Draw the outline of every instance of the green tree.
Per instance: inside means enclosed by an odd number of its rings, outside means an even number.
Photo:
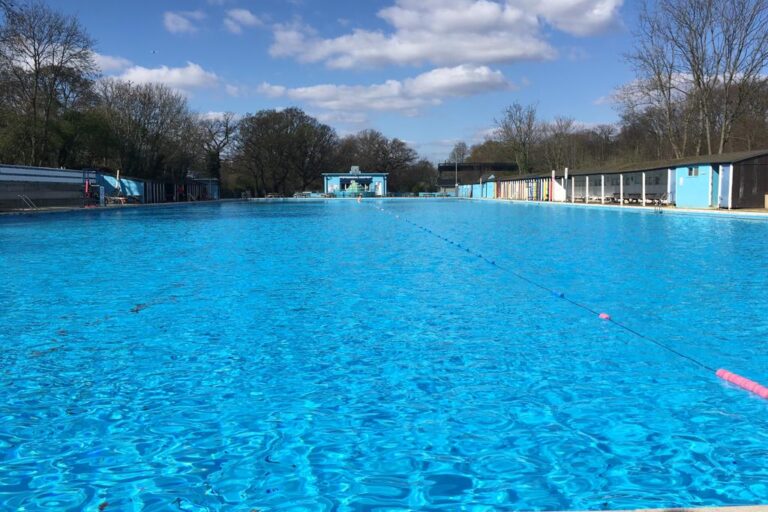
[[[333,130],[297,108],[289,108],[281,111],[273,110],[264,110],[252,115],[247,115],[241,120],[234,157],[241,168],[247,169],[254,178],[258,195],[274,192],[289,194],[299,189],[303,190],[319,182],[323,170],[330,166],[336,153],[337,137]]]
[[[222,156],[230,146],[236,135],[238,124],[235,114],[231,112],[226,112],[220,116],[201,118],[199,122],[206,156],[206,162],[205,167],[208,176],[221,179]]]

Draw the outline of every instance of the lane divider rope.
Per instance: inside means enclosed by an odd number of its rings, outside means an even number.
[[[480,253],[426,227],[376,205],[370,205],[375,209],[395,219],[400,220],[418,229],[484,261],[490,265],[500,270],[511,274],[517,278],[558,298],[595,316],[602,320],[610,323],[632,335],[655,345],[710,372],[714,373],[719,377],[759,396],[768,399],[768,388],[760,384],[723,369],[716,370],[703,362],[676,349],[663,342],[645,334],[621,322],[614,319],[607,313],[597,311],[586,305],[567,297],[564,293],[537,282],[507,266],[501,265],[494,260],[489,259]]]

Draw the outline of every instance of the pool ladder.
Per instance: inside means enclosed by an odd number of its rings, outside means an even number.
[[[21,194],[17,196],[22,200],[26,207],[33,209],[38,209],[38,208],[30,198],[26,195],[21,195]]]

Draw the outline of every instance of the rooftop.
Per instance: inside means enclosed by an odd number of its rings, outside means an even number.
[[[694,156],[677,159],[671,159],[622,164],[610,164],[598,167],[575,169],[569,169],[568,176],[575,176],[628,173],[661,170],[695,165],[716,164],[733,164],[760,157],[768,157],[768,149],[755,150],[709,155]],[[522,179],[530,179],[551,177],[551,172],[533,173],[500,178],[496,181],[507,179],[515,180]],[[565,174],[563,169],[555,172],[556,177],[561,177]]]
[[[705,155],[686,157],[678,159],[672,159],[652,161],[619,165],[608,165],[594,168],[590,168],[569,170],[569,174],[575,175],[626,173],[665,169],[695,165],[736,163],[763,156],[768,156],[768,149],[756,150],[709,155]]]
[[[343,173],[322,173],[323,176],[369,176],[387,176],[389,173],[375,172],[366,172],[360,170],[359,166],[352,166],[349,172]]]

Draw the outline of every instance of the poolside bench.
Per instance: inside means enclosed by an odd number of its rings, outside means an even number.
[[[653,205],[657,205],[661,204],[661,195],[657,193],[647,193],[646,196],[646,202],[651,202],[649,203]]]
[[[125,197],[117,197],[119,196],[112,197],[108,197],[110,196],[106,197],[106,203],[109,204],[114,204],[125,205],[127,201]]]

